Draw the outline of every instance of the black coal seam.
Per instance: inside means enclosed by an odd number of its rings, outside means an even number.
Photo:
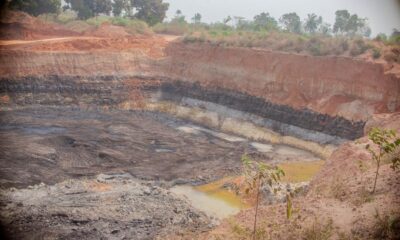
[[[134,78],[151,81],[158,79],[164,81],[161,87],[164,93],[170,93],[168,98],[176,100],[183,96],[216,103],[222,105],[238,110],[251,113],[265,118],[300,127],[306,129],[325,133],[330,135],[352,140],[363,136],[363,131],[365,124],[363,121],[353,122],[341,117],[334,117],[327,115],[314,112],[308,109],[299,110],[283,105],[274,104],[263,99],[239,92],[222,88],[210,89],[203,88],[198,84],[194,84],[181,81],[173,81],[164,77],[144,76],[137,75],[127,76],[65,76],[52,75],[39,77],[35,76],[8,78],[4,78],[0,79],[0,93],[24,93],[28,92],[36,94],[41,93],[54,93],[93,94],[101,94],[98,100],[107,96],[108,103],[113,104],[123,100],[109,99],[114,91],[123,93],[129,90],[120,80]],[[146,86],[141,89],[145,91],[153,91],[159,88],[156,86]],[[106,82],[113,82],[111,85]],[[82,82],[83,79],[87,81]]]
[[[36,77],[26,76],[28,77],[5,78],[0,79],[0,93],[52,93],[56,92],[61,93],[103,93],[110,94],[114,91],[123,91],[129,89],[122,81],[124,79],[129,79],[129,77],[101,76],[84,77],[76,76],[64,76],[50,75],[48,76]],[[141,89],[147,91],[159,89],[157,86],[142,86]],[[143,79],[151,81],[152,79],[139,76],[129,76],[139,79]],[[85,83],[80,81],[85,80]]]
[[[283,105],[274,104],[261,98],[228,89],[218,88],[211,89],[205,88],[197,83],[191,83],[179,81],[176,81],[162,84],[161,89],[163,93],[163,99],[168,100],[179,100],[179,97],[188,97],[196,99],[216,103],[234,109],[257,115],[264,118],[270,119],[291,125],[347,139],[353,140],[363,136],[363,130],[366,123],[362,121],[354,122],[342,117],[333,117],[329,115],[317,113],[308,109],[299,110]]]

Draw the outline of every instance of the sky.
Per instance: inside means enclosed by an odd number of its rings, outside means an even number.
[[[202,21],[207,23],[220,21],[229,15],[243,17],[247,19],[251,19],[256,15],[262,12],[268,12],[277,19],[285,13],[295,12],[300,16],[302,20],[305,19],[308,13],[315,13],[322,16],[325,21],[333,25],[335,20],[335,11],[339,9],[347,9],[351,14],[356,13],[360,17],[367,18],[372,31],[372,36],[382,33],[391,34],[394,27],[400,30],[400,0],[163,0],[171,5],[167,15],[171,19],[175,14],[176,10],[180,9],[189,21],[198,11],[202,16]]]

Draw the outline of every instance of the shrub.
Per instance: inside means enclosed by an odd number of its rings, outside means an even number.
[[[67,29],[72,30],[77,32],[81,32],[81,33],[86,31],[93,27],[84,21],[78,20],[75,21],[72,21],[67,23],[64,25]]]
[[[149,25],[145,22],[137,19],[133,19],[118,17],[116,17],[111,19],[111,23],[114,25],[121,26],[125,28],[128,33],[133,34],[149,34],[153,31],[147,26]]]
[[[56,18],[57,22],[63,24],[69,23],[69,22],[77,20],[77,14],[73,11],[68,10],[59,14]]]
[[[374,59],[377,59],[381,57],[381,53],[380,49],[376,48],[373,48],[372,51],[372,55]]]
[[[152,28],[154,32],[162,34],[181,35],[183,35],[189,31],[189,26],[187,23],[177,22],[172,22],[168,23],[161,23],[157,24]]]
[[[316,219],[312,226],[308,228],[305,229],[303,233],[303,239],[312,240],[327,240],[332,238],[334,232],[333,223],[332,219],[329,219],[329,221],[325,223],[321,222]]]
[[[371,157],[376,163],[377,165],[372,193],[375,193],[377,181],[381,164],[382,159],[383,159],[387,156],[389,156],[396,151],[396,150],[400,145],[400,138],[396,138],[396,132],[393,130],[389,130],[377,128],[373,128],[368,134],[368,138],[373,142],[374,146],[372,148],[370,144],[366,145],[366,150],[370,153]],[[400,167],[400,156],[396,156],[391,159],[392,163],[392,168],[394,170]]]
[[[375,39],[376,41],[385,42],[388,40],[387,35],[383,33],[381,33],[377,35]]]
[[[256,192],[255,218],[253,226],[253,240],[255,240],[257,236],[257,217],[258,211],[260,190],[262,186],[268,186],[272,188],[276,192],[277,190],[274,185],[280,182],[281,177],[285,175],[284,171],[277,167],[273,167],[263,163],[255,161],[246,155],[242,155],[243,170],[246,181],[246,195],[250,192]]]
[[[378,211],[376,211],[374,229],[373,237],[376,239],[400,239],[400,216],[398,215],[389,215],[381,216]]]
[[[96,26],[100,26],[102,24],[106,22],[111,23],[112,21],[112,17],[108,16],[97,16],[99,17],[95,17],[87,19],[86,22],[87,23],[90,25]]]
[[[356,40],[355,40],[353,44],[351,51],[350,49],[350,54],[353,56],[357,56],[362,54],[366,52],[370,46],[365,43],[364,40],[360,39]]]

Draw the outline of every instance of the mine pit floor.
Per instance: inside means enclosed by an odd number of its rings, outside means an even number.
[[[205,182],[231,175],[240,171],[241,157],[244,153],[250,154],[255,158],[271,162],[316,161],[321,160],[308,152],[287,146],[275,146],[268,144],[251,141],[232,135],[218,132],[177,119],[164,114],[139,111],[132,112],[124,111],[84,111],[58,107],[32,107],[19,110],[4,111],[0,112],[0,152],[0,182],[2,187],[25,187],[38,183],[53,184],[72,178],[89,177],[102,173],[128,173],[139,179],[172,181],[178,179],[190,182],[200,181]]]
[[[37,229],[34,237],[98,239],[104,237],[108,239],[152,239],[156,236],[182,231],[204,231],[215,225],[213,218],[204,214],[189,201],[169,188],[179,185],[183,187],[196,186],[229,176],[240,174],[241,168],[241,156],[245,153],[250,154],[253,158],[273,163],[316,162],[321,160],[309,152],[287,146],[256,142],[227,133],[223,133],[163,114],[143,111],[103,111],[91,110],[85,111],[64,107],[33,106],[12,110],[4,110],[0,112],[0,184],[0,205],[1,223],[8,233],[14,234],[17,240],[29,238],[33,229]],[[236,213],[238,208],[226,210],[230,214]],[[226,208],[230,207],[220,201],[216,201]]]

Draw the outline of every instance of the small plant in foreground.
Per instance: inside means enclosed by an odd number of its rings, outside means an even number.
[[[382,159],[395,153],[396,149],[400,146],[400,138],[396,138],[396,132],[393,130],[387,130],[378,128],[374,128],[369,132],[368,136],[375,146],[372,148],[370,144],[366,145],[366,148],[371,155],[372,159],[376,162],[377,165],[375,177],[372,193],[375,193],[377,181],[381,164]],[[400,167],[400,156],[395,156],[391,158],[392,165],[392,169],[395,170]]]
[[[333,222],[332,219],[328,219],[330,220],[325,223],[322,223],[316,219],[312,226],[310,228],[306,228],[303,233],[303,239],[312,240],[327,240],[331,238],[333,236],[334,232]]]
[[[247,186],[245,191],[247,195],[251,192],[256,192],[256,201],[254,222],[253,229],[253,239],[256,239],[257,225],[257,218],[259,202],[260,192],[261,187],[267,185],[273,188],[274,184],[278,183],[281,177],[285,175],[282,169],[252,160],[251,158],[246,155],[242,155],[242,159]],[[274,188],[275,194],[278,189]]]
[[[376,239],[399,239],[400,237],[400,216],[398,215],[387,215],[381,216],[381,214],[376,210],[375,218],[374,231],[374,236],[372,236]]]

